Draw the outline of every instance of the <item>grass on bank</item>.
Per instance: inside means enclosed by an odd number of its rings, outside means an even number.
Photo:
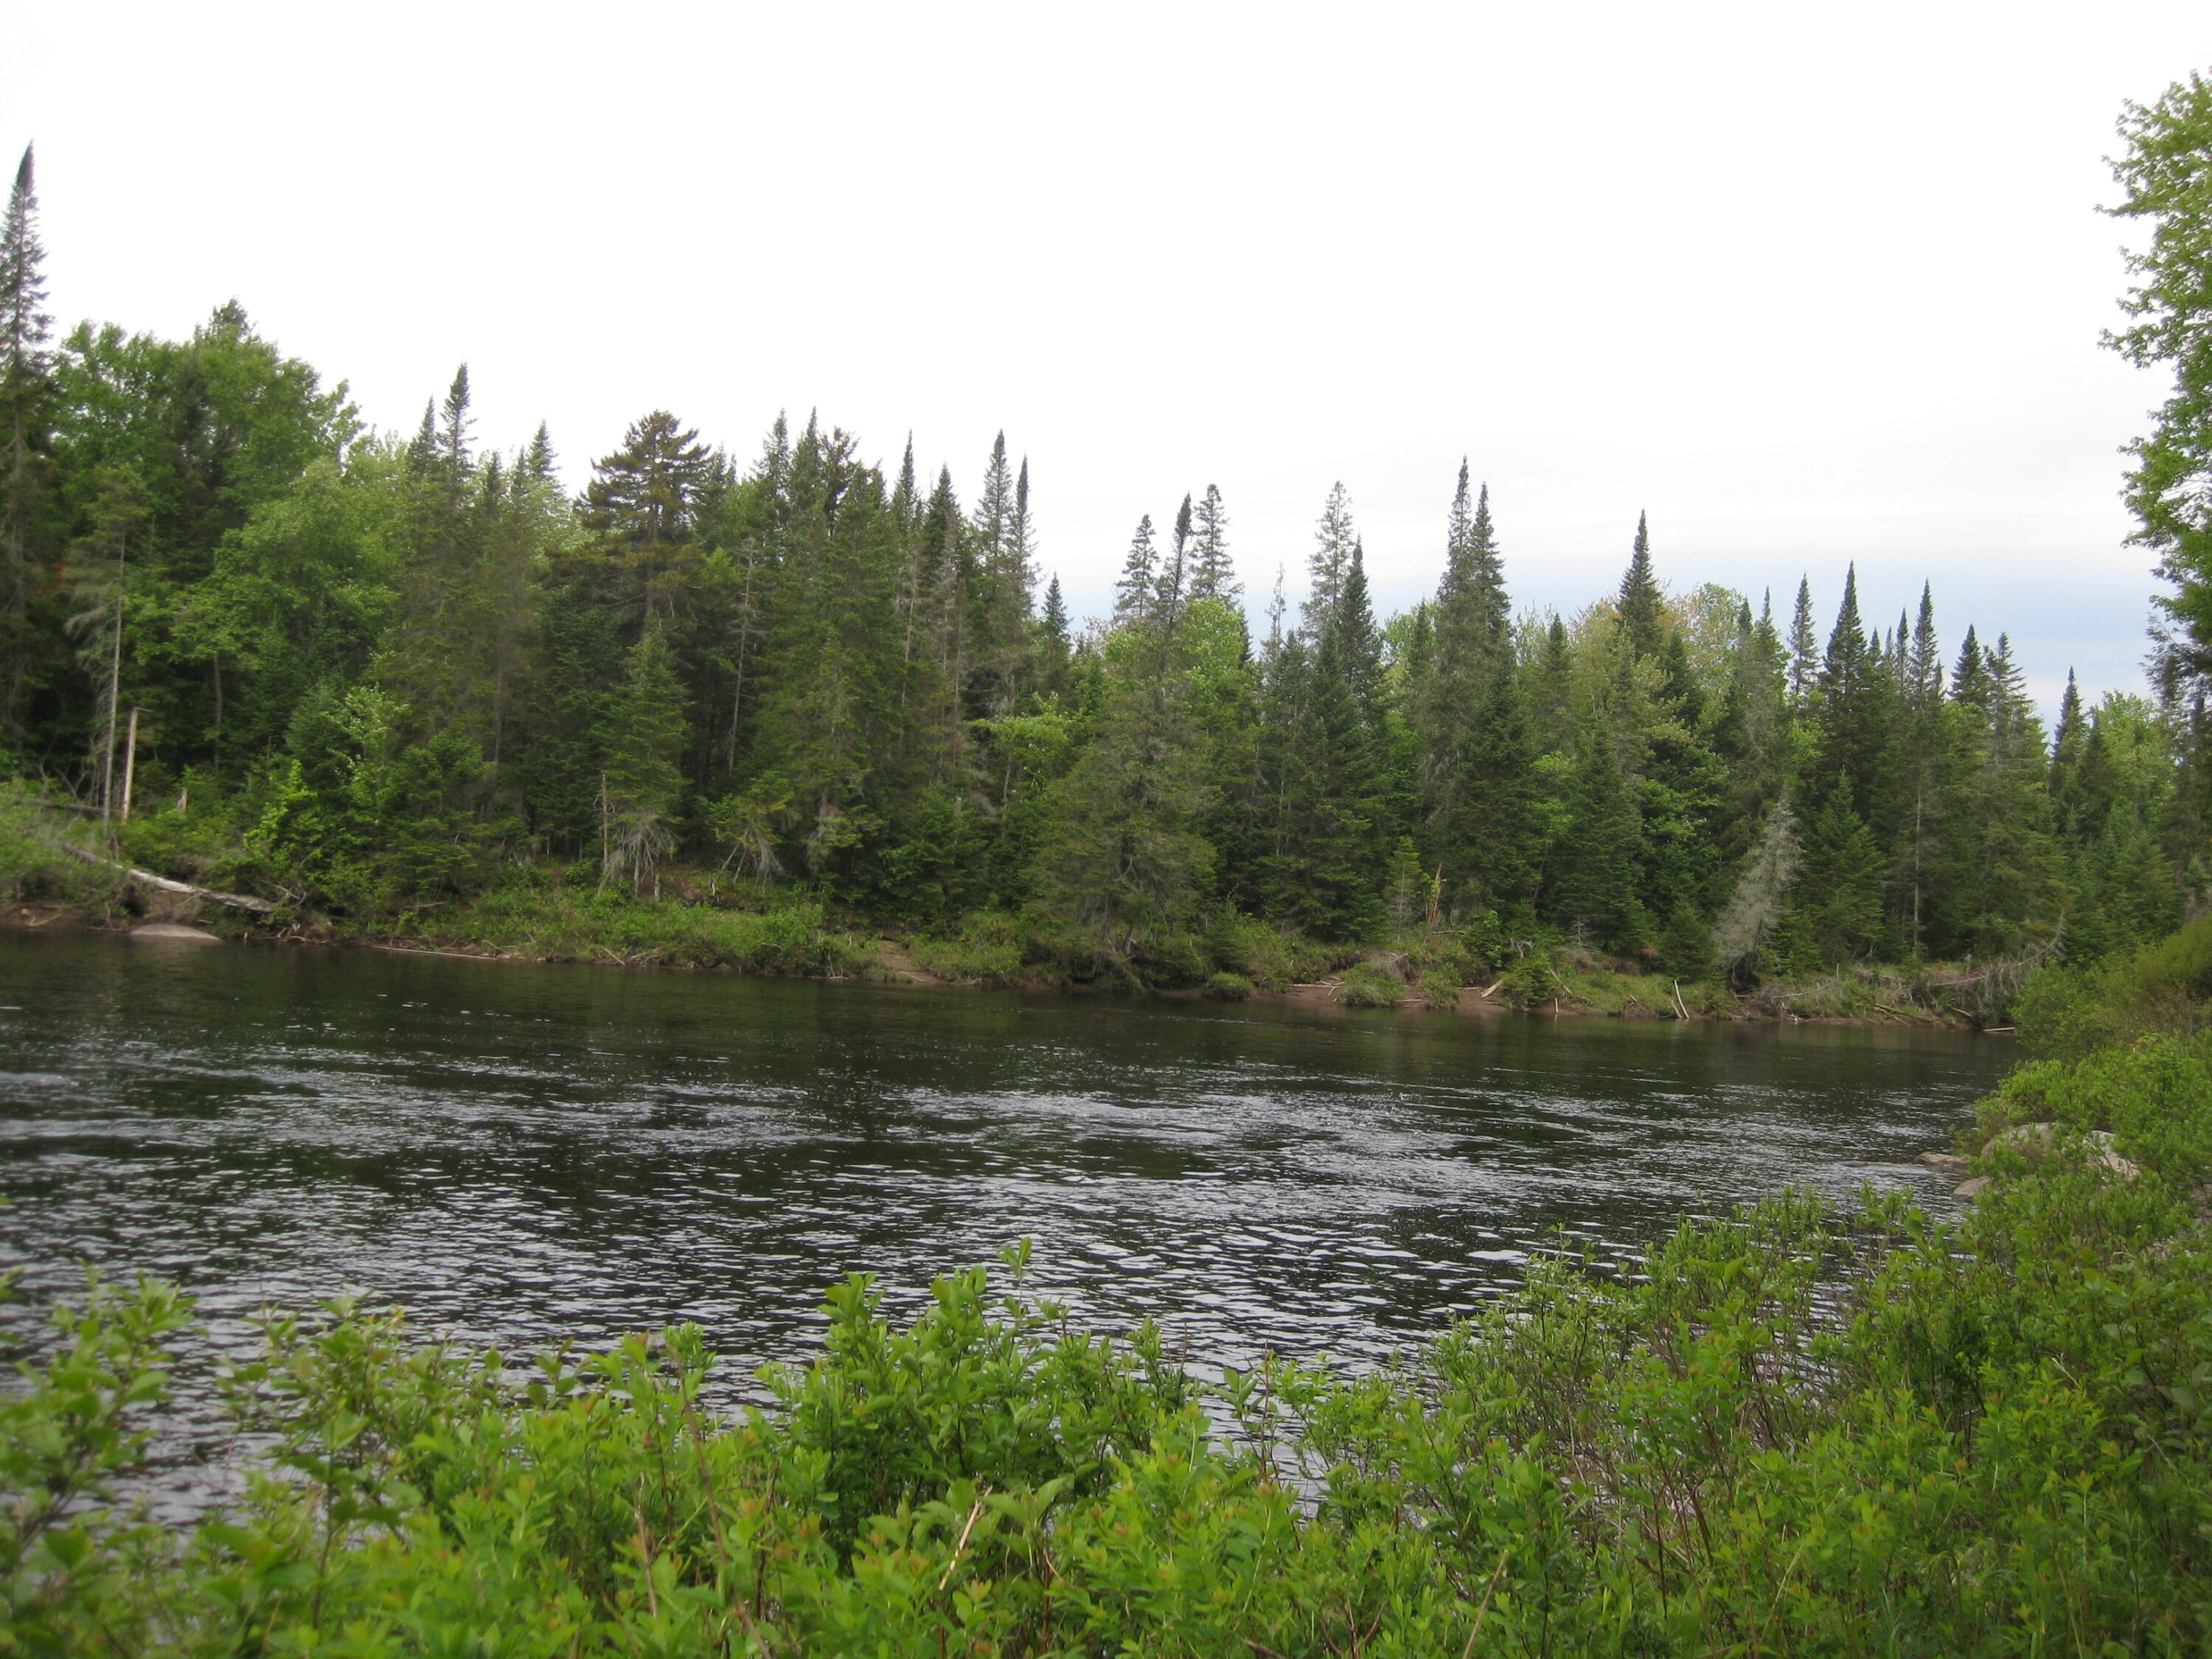
[[[588,1359],[473,1355],[420,1340],[399,1318],[346,1304],[265,1321],[264,1352],[228,1373],[228,1406],[255,1473],[247,1498],[188,1532],[161,1528],[112,1495],[136,1461],[190,1306],[159,1284],[102,1287],[55,1316],[53,1351],[0,1404],[0,1652],[87,1655],[1097,1655],[2203,1654],[2212,1638],[2212,1038],[2185,994],[2142,1022],[2140,988],[2172,989],[2172,974],[2144,962],[2050,994],[2045,1035],[2127,1017],[2141,1028],[2023,1065],[1981,1109],[1972,1141],[2027,1121],[2056,1126],[1978,1159],[1995,1183],[1955,1228],[1893,1194],[1839,1216],[1799,1195],[1677,1229],[1625,1277],[1565,1254],[1534,1262],[1525,1288],[1371,1375],[1279,1361],[1209,1386],[1170,1360],[1154,1328],[1101,1338],[1023,1291],[1019,1255],[998,1296],[980,1271],[946,1276],[917,1322],[895,1329],[865,1279],[834,1289],[821,1355],[809,1366],[764,1372],[775,1404],[729,1421],[699,1403],[711,1359],[696,1329],[678,1327]],[[2173,947],[2186,962],[2212,959],[2210,922]],[[2097,1130],[2139,1171],[2126,1179],[2100,1158]]]

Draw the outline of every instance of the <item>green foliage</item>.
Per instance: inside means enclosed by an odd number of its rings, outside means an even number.
[[[2112,164],[2126,196],[2112,212],[2146,226],[2149,241],[2130,253],[2130,269],[2139,280],[2123,304],[2132,321],[2106,342],[2138,366],[2166,368],[2173,375],[2173,392],[2159,412],[2155,428],[2132,446],[2137,464],[2129,478],[2128,501],[2140,524],[2137,540],[2160,555],[2161,574],[2176,590],[2159,601],[2176,629],[2163,654],[2169,674],[2201,688],[2212,659],[2212,527],[2206,482],[2212,475],[2212,298],[2203,275],[2212,265],[2212,79],[2195,71],[2148,104],[2129,104],[2119,129],[2127,148]]]
[[[2014,1009],[2024,1042],[2034,1052],[2074,1057],[2146,1035],[2195,1031],[2204,1023],[2207,1006],[2212,1006],[2212,916],[2191,921],[2166,939],[2124,956],[2049,970],[2033,980],[2015,1000]]]
[[[1336,1000],[1345,1006],[1369,1008],[1397,1006],[1406,994],[1406,981],[1389,966],[1377,963],[1362,963],[1352,967],[1344,975],[1336,991]]]
[[[955,981],[996,985],[1012,985],[1024,978],[1030,946],[1027,935],[1016,918],[1001,914],[984,913],[969,916],[955,939],[917,939],[910,947],[916,961],[931,974]]]
[[[97,910],[111,908],[120,899],[119,887],[111,873],[98,871],[62,850],[66,844],[91,851],[91,837],[27,782],[0,777],[0,896],[14,900],[70,902]]]

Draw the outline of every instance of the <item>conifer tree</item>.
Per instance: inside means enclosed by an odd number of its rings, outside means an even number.
[[[1452,902],[1506,908],[1525,900],[1533,887],[1533,752],[1518,689],[1502,566],[1486,484],[1471,502],[1469,468],[1463,460],[1447,524],[1445,567],[1436,599],[1423,612],[1427,638],[1418,670],[1408,674],[1420,824],[1431,865],[1449,886]]]
[[[1150,614],[1158,593],[1158,559],[1152,520],[1148,514],[1142,516],[1133,536],[1115,589],[1115,619],[1118,624],[1141,622]]]
[[[1053,792],[1031,877],[1042,905],[1080,930],[1101,958],[1125,963],[1152,939],[1194,925],[1209,886],[1217,854],[1201,830],[1212,802],[1206,738],[1191,704],[1191,641],[1179,607],[1156,604],[1152,529],[1148,515],[1140,524],[1127,578],[1135,605],[1123,611],[1123,626],[1109,645],[1097,736]]]
[[[1169,550],[1158,574],[1156,603],[1161,607],[1170,611],[1179,611],[1186,599],[1193,530],[1193,505],[1191,496],[1187,493],[1180,506],[1170,535]]]
[[[1646,943],[1650,924],[1637,891],[1638,861],[1641,851],[1639,823],[1617,757],[1603,735],[1592,728],[1581,735],[1566,798],[1566,822],[1546,888],[1544,908],[1548,917],[1604,948],[1622,952],[1636,951]]]
[[[1045,636],[1058,653],[1064,656],[1069,642],[1069,619],[1059,577],[1056,572],[1049,580],[1041,620]]]
[[[1662,647],[1665,616],[1664,602],[1653,573],[1647,517],[1641,513],[1632,547],[1632,560],[1624,575],[1617,602],[1617,613],[1630,650],[1638,657],[1655,657]]]
[[[1936,633],[1931,586],[1924,582],[1905,659],[1905,680],[1908,702],[1917,715],[1925,715],[1939,703],[1943,689],[1943,672],[1940,645]]]
[[[997,434],[968,530],[974,568],[971,632],[975,645],[975,675],[968,702],[977,714],[994,719],[1012,712],[1029,682],[1034,573],[1031,563],[1026,460],[1014,476],[1002,432]]]
[[[557,473],[557,459],[550,440],[548,424],[542,420],[520,465],[520,471],[529,479],[550,483],[556,480]]]
[[[1309,641],[1303,631],[1288,635],[1270,653],[1264,689],[1258,812],[1250,882],[1252,900],[1263,915],[1322,939],[1359,939],[1381,921],[1387,851],[1393,841],[1370,687],[1379,676],[1377,648],[1366,597],[1364,562],[1354,553],[1316,640]]]
[[[640,630],[648,617],[666,624],[674,620],[681,594],[696,576],[702,556],[695,538],[697,510],[714,473],[714,458],[694,430],[687,429],[668,411],[655,410],[630,425],[621,449],[595,464],[594,477],[580,501],[580,522],[605,539]]]
[[[1327,617],[1340,593],[1358,538],[1345,486],[1340,480],[1331,489],[1316,529],[1316,547],[1309,561],[1310,586],[1303,611],[1303,625],[1310,638],[1317,639]]]
[[[1790,650],[1789,690],[1792,707],[1802,710],[1808,706],[1816,690],[1820,658],[1808,578],[1802,578],[1795,603],[1788,642]]]
[[[1215,599],[1234,606],[1242,597],[1241,583],[1237,580],[1226,543],[1228,520],[1218,487],[1209,483],[1194,511],[1194,550],[1191,592],[1193,599]]]
[[[624,882],[636,896],[649,884],[657,890],[657,866],[676,843],[674,818],[684,780],[678,762],[685,730],[681,691],[661,623],[650,618],[638,643],[627,654],[623,684],[612,707],[601,777],[601,884]]]
[[[48,347],[52,320],[45,307],[44,251],[38,234],[33,152],[27,145],[15,173],[0,230],[0,740],[19,732],[22,705],[39,652],[29,615],[41,557],[39,544],[52,395],[52,366]]]
[[[2063,801],[2069,798],[2086,739],[2081,697],[2074,671],[2069,668],[2053,735],[2049,786],[2055,799]]]

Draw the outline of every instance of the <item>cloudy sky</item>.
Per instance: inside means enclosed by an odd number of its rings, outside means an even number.
[[[405,428],[466,360],[486,441],[512,447],[547,419],[573,483],[642,411],[662,405],[747,456],[778,410],[816,410],[891,459],[907,434],[970,489],[997,429],[1032,461],[1045,552],[1080,611],[1100,609],[1133,521],[1218,483],[1255,600],[1287,562],[1295,600],[1315,516],[1334,480],[1349,488],[1382,600],[1402,606],[1434,583],[1452,479],[1462,454],[1490,483],[1518,600],[1572,610],[1615,581],[1641,508],[1668,581],[1789,592],[1808,573],[1826,622],[1855,559],[1872,614],[1891,616],[1933,578],[1943,632],[2008,629],[2046,702],[2072,665],[2093,687],[2136,684],[2150,577],[2116,499],[2124,444],[2164,388],[2098,348],[2125,278],[2105,158],[2121,105],[2212,63],[2212,12],[2196,3],[1747,5],[1008,5],[316,6],[0,0],[0,144],[35,143],[56,310],[177,333],[232,295],[284,347],[348,381],[372,423]]]

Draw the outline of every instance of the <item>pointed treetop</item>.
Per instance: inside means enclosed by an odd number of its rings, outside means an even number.
[[[1141,518],[1133,537],[1115,590],[1115,619],[1117,623],[1140,620],[1149,613],[1155,591],[1157,556],[1152,523],[1148,514]]]
[[[420,428],[410,448],[409,463],[418,471],[426,470],[434,462],[438,451],[435,399],[427,400]]]
[[[1814,625],[1809,578],[1802,576],[1796,599],[1788,641],[1790,654],[1788,684],[1792,701],[1802,705],[1810,697],[1816,685],[1819,660],[1818,641]]]
[[[1186,493],[1171,530],[1168,554],[1158,572],[1156,599],[1161,610],[1172,616],[1180,607],[1186,597],[1188,551],[1192,534],[1192,497]]]
[[[1057,646],[1064,647],[1068,640],[1069,623],[1060,580],[1056,573],[1051,578],[1047,589],[1041,619],[1045,635]]]
[[[1218,486],[1209,483],[1194,509],[1193,518],[1195,542],[1190,590],[1193,599],[1216,599],[1233,605],[1242,592],[1226,544],[1227,516]]]
[[[0,218],[0,386],[15,389],[46,374],[47,365],[46,349],[52,319],[42,307],[46,293],[43,273],[44,250],[38,236],[33,151],[27,145],[17,168],[3,218]],[[13,404],[21,392],[9,398]]]
[[[554,477],[557,465],[556,454],[550,441],[548,424],[542,420],[523,458],[522,471],[530,477],[550,481]]]
[[[2066,768],[2077,759],[2084,742],[2081,703],[2075,671],[2070,665],[2052,738],[2052,759],[2055,769]],[[2054,787],[2060,780],[2054,774]]]
[[[1018,470],[1006,539],[1006,569],[1012,583],[1018,595],[1024,614],[1031,604],[1035,581],[1036,528],[1030,506],[1030,473],[1027,458],[1024,457]]]
[[[1951,694],[1954,700],[1961,702],[1978,702],[1984,697],[1986,689],[1985,657],[1979,643],[1976,629],[1970,623],[1953,672]]]
[[[1664,605],[1652,568],[1647,515],[1641,511],[1629,566],[1624,574],[1618,600],[1618,613],[1624,635],[1632,653],[1638,657],[1656,656],[1663,646]]]
[[[452,473],[458,477],[470,464],[469,429],[473,423],[470,413],[471,395],[466,362],[461,363],[441,406],[442,422],[437,436],[441,458]]]
[[[1340,595],[1357,536],[1345,486],[1340,480],[1332,487],[1316,530],[1316,546],[1310,562],[1310,589],[1304,610],[1304,626],[1316,635]]]
[[[1510,627],[1510,606],[1489,505],[1486,482],[1470,501],[1470,470],[1463,458],[1448,520],[1445,568],[1437,590],[1438,626],[1448,635],[1468,635],[1480,639],[1485,650],[1502,641]]]

